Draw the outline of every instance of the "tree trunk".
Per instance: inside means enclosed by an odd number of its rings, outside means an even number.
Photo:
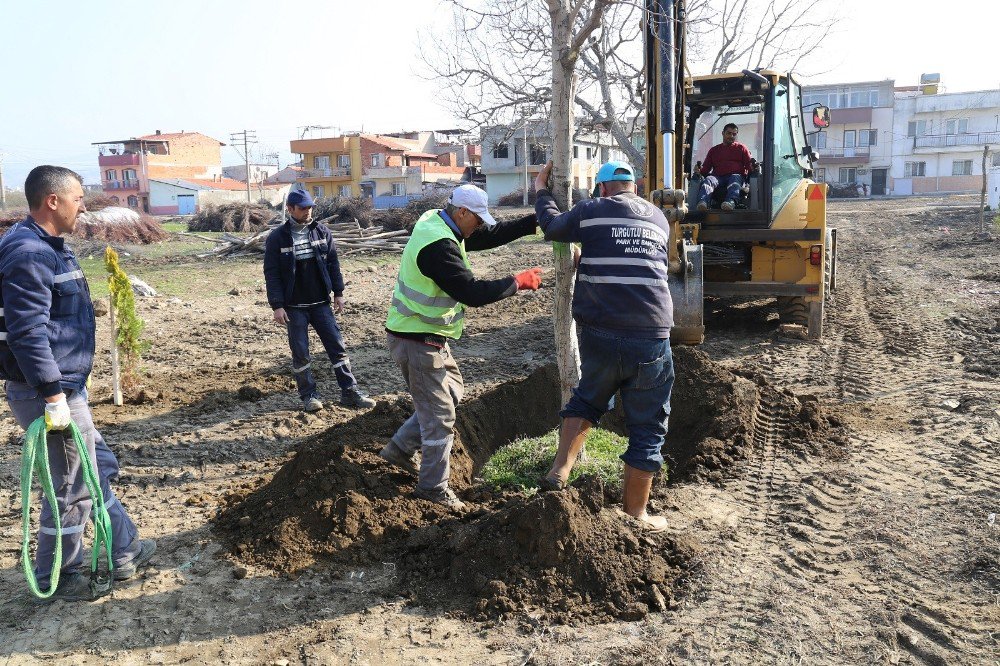
[[[572,182],[572,139],[574,132],[573,101],[575,97],[575,55],[571,54],[572,24],[566,2],[549,0],[553,42],[552,60],[553,64],[551,117],[553,142],[551,190],[560,210],[567,211],[572,204],[571,190]],[[565,405],[579,379],[579,355],[574,323],[571,312],[575,268],[569,243],[553,243],[554,260],[556,276],[554,303],[554,332],[562,400]]]

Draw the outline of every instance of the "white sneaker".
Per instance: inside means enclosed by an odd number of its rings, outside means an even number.
[[[725,200],[721,205],[721,209],[725,211],[730,211],[734,210],[735,206],[734,202],[729,200]]]
[[[307,412],[315,412],[319,411],[323,409],[323,404],[317,397],[312,397],[304,402],[304,410]]]
[[[708,206],[707,202],[703,201],[699,201],[696,207],[698,211],[704,211],[708,209]]]

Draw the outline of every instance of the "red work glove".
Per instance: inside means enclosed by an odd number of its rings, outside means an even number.
[[[526,290],[524,289],[537,290],[541,285],[541,268],[535,267],[520,273],[514,276],[518,290]]]

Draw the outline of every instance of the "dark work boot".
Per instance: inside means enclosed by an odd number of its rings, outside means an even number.
[[[140,541],[140,551],[133,559],[126,563],[115,567],[113,573],[114,580],[119,581],[127,580],[133,577],[139,569],[149,564],[150,561],[156,551],[157,547],[155,540],[149,539],[145,539]]]
[[[356,386],[343,390],[340,402],[341,406],[356,408],[370,408],[375,406],[376,402],[370,398]]]

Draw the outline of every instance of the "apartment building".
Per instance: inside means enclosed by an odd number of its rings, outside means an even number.
[[[401,205],[435,187],[453,185],[461,181],[467,169],[458,164],[458,153],[468,155],[467,149],[428,152],[427,144],[419,139],[408,139],[372,134],[352,134],[333,138],[303,139],[290,141],[291,152],[302,154],[303,164],[299,179],[314,197],[347,196],[361,196],[374,199],[376,207],[391,207]]]
[[[899,195],[944,192],[981,191],[983,177],[982,157],[985,146],[996,146],[1000,141],[1000,89],[955,93],[937,92],[938,82],[933,79],[915,87],[897,89],[894,129],[893,172],[893,193]]]
[[[526,179],[530,190],[535,176],[551,157],[552,140],[549,120],[529,120],[513,126],[492,126],[483,129],[481,140],[482,152],[482,172],[486,179],[486,187],[490,203],[496,203],[501,197],[524,188]],[[598,169],[602,163],[611,160],[625,160],[624,155],[609,134],[580,132],[573,143],[572,172],[574,189],[592,190]]]
[[[917,86],[898,86],[891,80],[803,87],[803,104],[807,113],[812,105],[821,104],[831,107],[831,126],[810,136],[810,143],[819,155],[816,172],[817,180],[845,185],[854,184],[873,196],[980,191],[982,184],[982,154],[985,146],[1000,143],[1000,90],[948,93],[943,91],[939,74],[924,74]],[[1000,157],[993,157],[990,164],[1000,166]]]
[[[150,179],[180,179],[191,178],[211,181],[222,177],[221,148],[226,144],[197,132],[163,133],[158,129],[154,134],[124,139],[96,142],[92,144],[99,147],[98,161],[101,172],[102,190],[120,205],[150,213]]]
[[[810,144],[819,156],[816,171],[816,179],[825,182],[860,185],[873,195],[884,195],[888,193],[893,144],[894,84],[892,80],[862,82],[803,87],[803,106],[807,112],[815,105],[823,104],[831,109],[831,125],[824,130],[810,135]]]

